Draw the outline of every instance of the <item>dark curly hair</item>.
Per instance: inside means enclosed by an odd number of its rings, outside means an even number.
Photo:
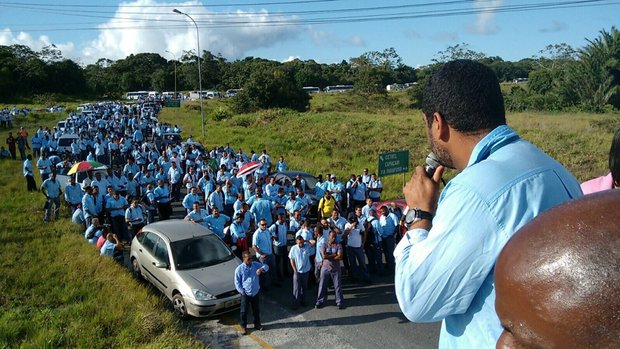
[[[434,112],[440,113],[450,127],[462,133],[469,134],[478,134],[484,131],[492,129],[500,125],[506,124],[504,103],[497,77],[490,68],[478,62],[470,60],[457,60],[444,63],[429,79],[424,87],[422,109],[427,121],[427,125],[431,126]]]

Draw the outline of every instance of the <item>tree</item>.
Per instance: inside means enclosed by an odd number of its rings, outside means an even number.
[[[464,43],[460,43],[449,47],[443,51],[439,51],[432,60],[433,62],[438,63],[442,63],[454,60],[460,59],[481,60],[487,56],[484,53],[475,51],[470,49],[468,44]]]
[[[255,65],[251,74],[248,78],[241,91],[235,96],[233,108],[237,112],[242,113],[255,111],[260,109],[279,108],[290,108],[299,111],[305,111],[308,107],[310,98],[306,92],[296,82],[293,75],[281,66],[274,66],[273,63],[267,62]]]

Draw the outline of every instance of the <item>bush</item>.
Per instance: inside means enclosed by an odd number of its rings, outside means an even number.
[[[245,114],[241,115],[237,115],[232,117],[229,123],[233,126],[238,126],[247,128],[248,127],[252,126],[256,121],[256,117],[251,115]]]
[[[226,119],[232,116],[231,113],[227,110],[222,108],[218,108],[220,109],[213,110],[209,115],[211,119],[217,121],[221,121]]]

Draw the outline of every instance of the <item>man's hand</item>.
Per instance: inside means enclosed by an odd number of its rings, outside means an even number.
[[[260,268],[256,270],[256,275],[260,276],[263,272],[264,274],[264,269]]]
[[[439,184],[445,168],[444,166],[439,166],[435,172],[433,178],[429,178],[426,174],[423,166],[417,166],[410,179],[403,188],[403,193],[405,196],[407,204],[410,209],[417,208],[434,214],[436,210],[439,194]]]

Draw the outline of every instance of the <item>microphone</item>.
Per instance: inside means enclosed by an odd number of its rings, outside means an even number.
[[[437,167],[441,165],[435,154],[431,151],[427,156],[425,162],[424,168],[426,173],[429,178],[432,178],[437,168]]]

